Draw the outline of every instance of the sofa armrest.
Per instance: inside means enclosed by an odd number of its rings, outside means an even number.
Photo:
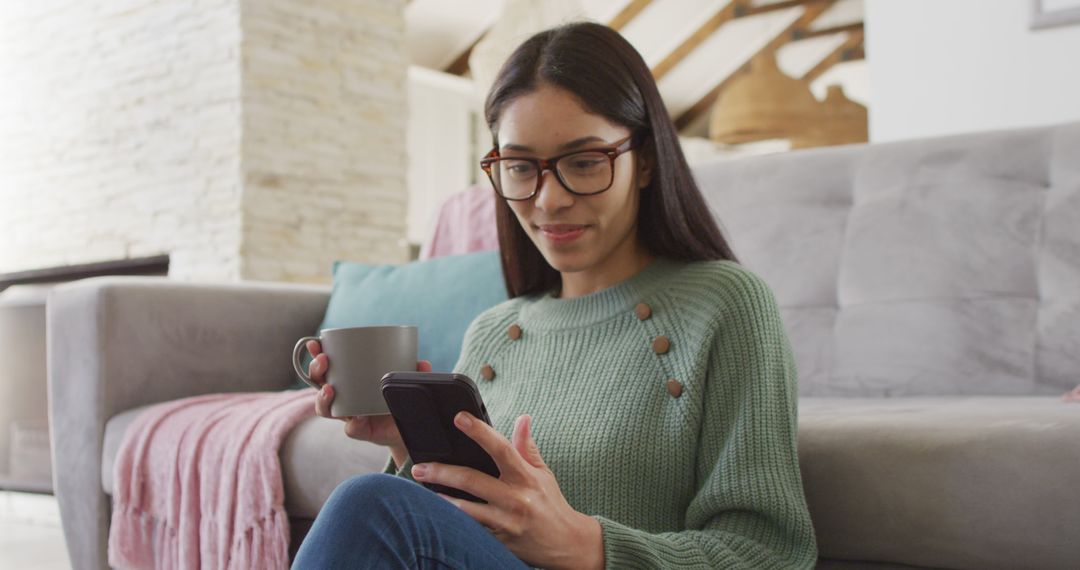
[[[100,277],[60,285],[50,293],[47,303],[47,354],[49,405],[54,481],[70,555],[74,568],[106,568],[106,541],[109,522],[108,503],[101,486],[101,457],[105,422],[113,415],[134,407],[189,396],[217,392],[282,390],[294,382],[290,352],[297,339],[316,331],[329,301],[330,286],[299,285],[252,282],[214,284],[182,282],[161,277]]]

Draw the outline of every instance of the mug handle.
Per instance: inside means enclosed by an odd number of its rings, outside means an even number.
[[[320,337],[312,336],[307,336],[298,340],[293,350],[292,361],[296,374],[307,384],[318,390],[322,387],[317,385],[303,369],[300,360],[301,353],[306,349],[306,342],[310,340],[321,341]]]

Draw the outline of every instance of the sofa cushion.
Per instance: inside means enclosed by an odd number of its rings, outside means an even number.
[[[1075,487],[1080,478],[1080,447],[1075,444],[1080,428],[1080,405],[1045,397],[936,397],[889,399],[802,398],[799,404],[799,457],[804,486],[822,557],[841,560],[884,561],[922,566],[998,568],[1080,567],[1080,550],[1075,545],[1075,530],[1080,527],[1080,502]],[[292,517],[313,518],[336,485],[353,475],[382,471],[387,457],[386,448],[346,438],[342,422],[312,417],[298,425],[286,439],[281,451],[287,510]],[[143,407],[114,416],[106,425],[102,478],[105,492],[111,494],[113,485],[112,467],[125,429]]]
[[[316,417],[311,417],[302,421],[287,435],[279,452],[284,484],[286,510],[292,517],[314,519],[319,509],[337,485],[355,475],[382,471],[389,455],[387,448],[367,442],[350,439],[344,434],[344,422]],[[137,415],[150,406],[145,406],[126,411],[111,418],[106,424],[102,462],[102,488],[110,496],[114,488],[113,467],[125,432]]]
[[[336,261],[333,268],[333,289],[320,330],[341,327],[387,325],[416,325],[419,329],[419,357],[431,361],[434,372],[451,372],[456,364],[467,327],[479,313],[507,299],[498,251],[469,254],[442,257],[399,265],[374,265],[344,261]]]
[[[763,278],[774,292],[790,337],[799,373],[799,395],[854,395],[835,391],[831,385],[834,327],[838,312],[837,285],[847,221],[853,201],[852,172],[862,147],[833,147],[789,153],[707,163],[695,167],[694,174],[710,207],[716,214],[740,261]]]
[[[1080,479],[1080,404],[1066,403],[1055,397],[963,397],[956,396],[883,399],[801,398],[799,409],[799,455],[803,482],[822,558],[888,561],[914,565],[966,568],[1080,568],[1080,551],[1075,538],[1080,525],[1080,498],[1076,484]]]
[[[869,145],[837,147],[713,162],[695,167],[695,174],[711,209],[717,213],[740,260],[766,280],[774,291],[788,329],[799,371],[800,396],[1058,395],[1076,385],[1080,365],[1080,191],[1080,122],[1053,128],[1036,128]]]

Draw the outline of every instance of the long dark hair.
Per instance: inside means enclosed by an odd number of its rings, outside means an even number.
[[[485,101],[485,117],[497,148],[498,121],[505,106],[516,97],[529,93],[543,83],[564,89],[575,95],[587,109],[629,129],[638,147],[654,159],[650,186],[641,190],[637,223],[638,239],[653,256],[689,261],[736,259],[707,206],[695,182],[681,149],[676,130],[664,105],[650,70],[638,52],[616,31],[600,24],[581,22],[568,24],[536,34],[519,46],[501,68]],[[560,273],[550,266],[522,228],[505,200],[499,199],[495,208],[503,272],[508,294],[513,297],[548,291],[560,284]]]

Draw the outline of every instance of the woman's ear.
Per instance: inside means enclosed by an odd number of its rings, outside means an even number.
[[[641,151],[637,155],[637,184],[639,189],[643,189],[649,186],[651,182],[655,166],[655,155],[651,141],[643,145]]]

